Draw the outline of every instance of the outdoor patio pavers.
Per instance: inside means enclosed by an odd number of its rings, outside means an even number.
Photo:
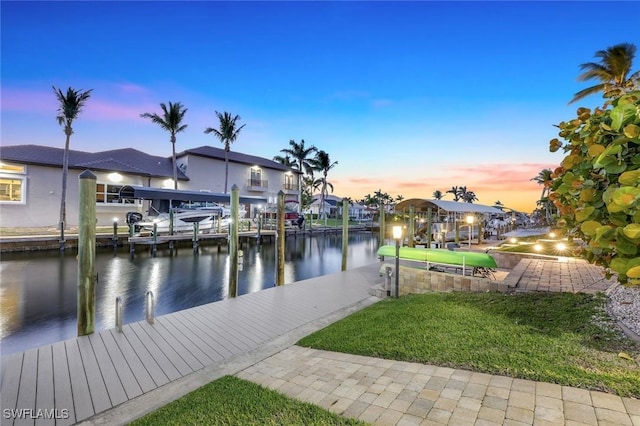
[[[294,345],[238,373],[238,377],[255,382],[295,398],[320,405],[340,415],[379,425],[426,424],[554,424],[573,424],[596,425],[600,424],[639,425],[640,400],[630,398],[622,398],[616,395],[547,383],[483,374],[476,374],[463,370],[449,369],[445,375],[436,375],[437,368],[426,372],[423,363],[403,363],[403,370],[397,370],[398,365],[376,358],[317,350]],[[291,382],[310,375],[338,385],[307,392],[283,385],[279,379],[283,373],[292,376]],[[369,371],[383,371],[367,385],[360,384]]]

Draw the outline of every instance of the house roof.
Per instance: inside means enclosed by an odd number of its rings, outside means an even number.
[[[449,212],[476,213],[483,213],[504,214],[503,211],[495,207],[478,204],[434,199],[410,199],[404,200],[396,204],[395,209],[396,211],[406,209],[413,205],[415,211],[427,211],[428,208],[440,209]]]
[[[172,164],[171,158],[160,157],[147,154],[132,148],[126,148],[92,153],[74,150],[69,150],[69,169],[86,169],[121,172],[154,177],[173,177]],[[57,167],[63,166],[64,149],[37,145],[16,145],[14,146],[3,146],[0,150],[0,159],[19,163]],[[190,180],[185,174],[178,170],[178,180]]]
[[[250,165],[256,165],[277,170],[286,171],[297,173],[301,173],[299,170],[265,158],[241,153],[232,151],[228,151],[228,159],[233,162]],[[177,158],[188,155],[195,155],[222,160],[225,160],[225,149],[208,146],[203,146],[186,150],[177,154]]]

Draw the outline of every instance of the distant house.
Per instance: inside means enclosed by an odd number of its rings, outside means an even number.
[[[309,212],[316,216],[322,211],[326,212],[327,217],[337,217],[341,218],[343,213],[342,202],[343,198],[333,195],[328,194],[325,198],[324,210],[321,209],[320,202],[321,196],[317,194],[313,196],[313,201],[309,207]],[[350,220],[359,221],[368,221],[372,219],[372,211],[365,206],[353,202],[349,204],[348,213]]]
[[[71,150],[69,154],[69,173],[67,183],[67,225],[74,226],[78,224],[78,175],[87,169],[96,175],[96,196],[98,225],[110,225],[115,219],[124,224],[126,212],[138,211],[146,215],[151,203],[122,197],[119,191],[124,187],[173,188],[172,158],[154,156],[134,149],[128,148],[91,153]],[[0,227],[31,227],[44,226],[57,227],[62,183],[63,149],[34,145],[3,146],[0,151]],[[275,202],[279,191],[283,190],[293,198],[297,197],[295,170],[270,160],[238,153],[229,152],[229,190],[235,184],[240,188],[240,195],[261,195],[265,200]],[[178,189],[216,193],[223,192],[225,174],[224,150],[205,146],[177,154],[178,173]],[[252,212],[252,206],[244,206],[248,211]]]

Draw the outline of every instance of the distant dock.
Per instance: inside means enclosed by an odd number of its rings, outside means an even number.
[[[172,235],[162,234],[155,237],[155,243],[153,235],[136,236],[130,237],[128,233],[120,232],[116,233],[100,233],[96,235],[96,246],[101,247],[117,247],[154,246],[159,246],[177,244],[183,246],[189,243],[201,243],[222,245],[228,238],[228,232],[214,233],[198,233],[195,242],[193,232],[183,232]],[[0,253],[48,250],[60,250],[60,241],[58,235],[49,234],[45,235],[33,235],[0,237]],[[285,236],[304,236],[328,234],[334,234],[342,232],[342,227],[318,227],[310,228],[286,227]],[[239,232],[240,243],[260,240],[270,242],[275,239],[276,231],[272,229],[262,229],[259,234],[255,228],[251,230]],[[70,233],[65,235],[65,249],[77,249],[78,235]],[[349,226],[349,232],[355,232],[372,231],[371,226]]]

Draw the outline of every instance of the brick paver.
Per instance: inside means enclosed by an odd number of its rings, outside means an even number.
[[[638,426],[640,417],[640,401],[633,398],[622,398],[612,394],[551,384],[451,369],[432,368],[426,371],[420,363],[387,363],[384,367],[374,366],[376,359],[362,356],[346,358],[341,354],[293,346],[239,373],[239,377],[262,384],[277,383],[277,390],[289,396],[318,405],[343,416],[379,425],[425,425],[429,424],[470,425],[601,425],[610,424]],[[372,384],[367,387],[360,382],[370,372],[375,372]],[[289,377],[288,381],[282,385],[282,377]],[[301,383],[311,383],[305,390]],[[431,375],[423,373],[431,370]],[[321,386],[320,380],[327,384]]]

